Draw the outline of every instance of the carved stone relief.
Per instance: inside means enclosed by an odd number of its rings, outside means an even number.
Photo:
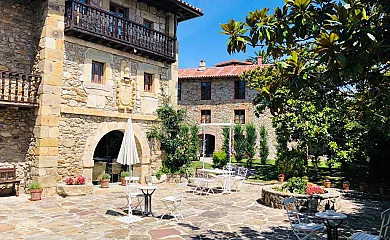
[[[134,64],[124,63],[126,64],[122,64],[122,72],[121,77],[117,84],[117,104],[118,110],[127,111],[129,112],[132,111],[135,103],[136,83],[136,74],[137,68],[135,64]]]

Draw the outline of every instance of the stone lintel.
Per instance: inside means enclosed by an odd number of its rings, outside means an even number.
[[[107,117],[120,118],[127,119],[129,116],[134,120],[157,121],[157,117],[153,115],[141,115],[125,113],[113,112],[94,109],[80,108],[74,107],[70,107],[63,105],[61,107],[61,113],[75,114],[78,115],[87,115],[94,116]]]

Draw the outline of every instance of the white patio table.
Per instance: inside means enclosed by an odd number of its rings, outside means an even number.
[[[200,171],[208,173],[212,173],[218,175],[218,177],[222,178],[222,194],[231,192],[231,178],[234,173],[234,171],[225,170],[219,169],[198,169],[198,171]]]

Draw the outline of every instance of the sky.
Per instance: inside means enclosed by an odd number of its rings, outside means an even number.
[[[244,21],[248,12],[266,7],[272,10],[279,6],[281,8],[285,2],[282,0],[184,0],[192,5],[202,9],[204,16],[179,23],[178,30],[179,52],[179,68],[195,68],[199,66],[199,60],[205,60],[207,67],[212,67],[217,63],[227,61],[233,59],[244,60],[254,55],[254,51],[260,50],[247,47],[247,53],[242,53],[231,55],[228,54],[226,44],[229,36],[219,33],[221,30],[220,24],[226,23],[231,19]]]

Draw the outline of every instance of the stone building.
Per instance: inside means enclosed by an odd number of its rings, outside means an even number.
[[[155,109],[161,105],[162,95],[170,95],[176,105],[178,71],[177,66],[177,23],[203,15],[201,10],[180,0],[0,0],[0,167],[16,167],[18,178],[22,180],[22,188],[34,180],[38,180],[44,188],[44,195],[55,194],[56,184],[63,181],[66,177],[84,175],[89,183],[92,181],[92,172],[97,161],[113,164],[120,146],[127,119],[131,116],[141,163],[134,167],[134,174],[143,177],[158,169],[161,162],[161,153],[148,144],[146,132],[156,121]]]
[[[263,114],[259,117],[255,117],[255,110],[252,101],[257,92],[256,90],[249,89],[245,81],[240,80],[239,76],[245,71],[253,70],[258,67],[265,67],[268,65],[262,63],[261,57],[259,57],[257,66],[249,62],[234,60],[217,64],[213,67],[207,67],[205,61],[200,61],[199,68],[179,69],[178,98],[178,102],[179,108],[186,109],[188,121],[193,124],[208,123],[228,123],[245,124],[251,122],[255,124],[258,132],[261,125],[265,125],[266,129],[268,130],[270,143],[270,153],[269,158],[274,159],[276,154],[275,143],[275,136],[270,117],[270,113]],[[206,140],[206,155],[211,156],[213,152],[221,149],[223,139],[222,128],[218,126],[209,126],[205,128]],[[258,151],[256,155],[258,158]]]

